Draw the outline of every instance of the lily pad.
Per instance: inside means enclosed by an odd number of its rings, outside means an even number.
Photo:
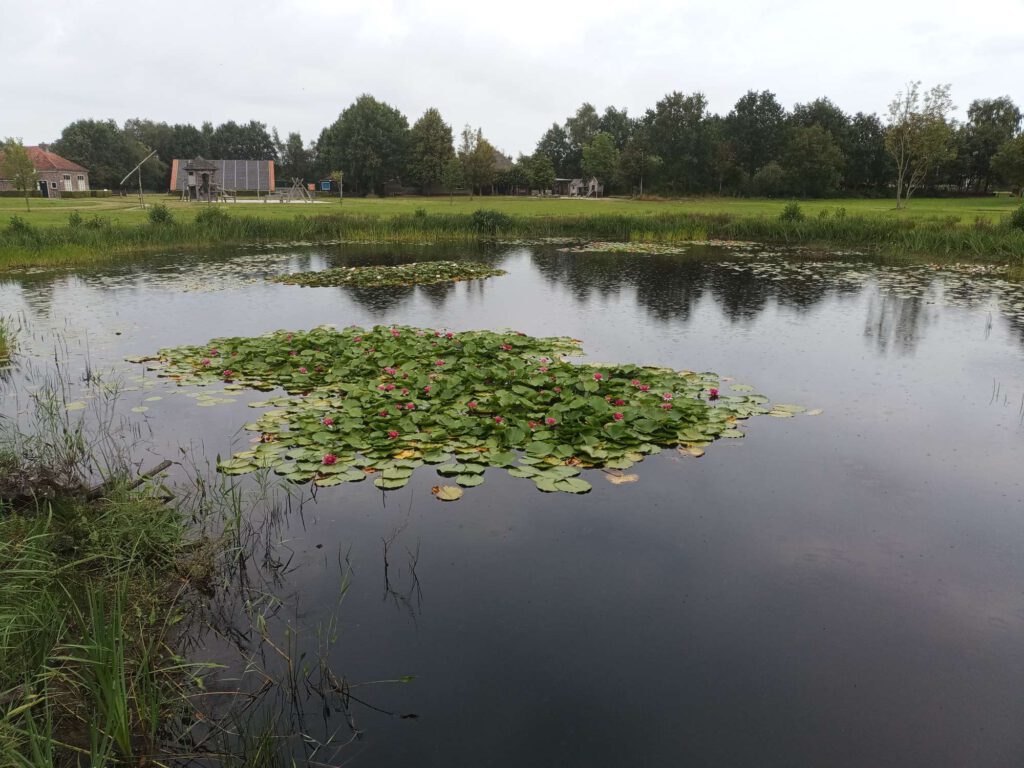
[[[463,495],[463,489],[457,486],[445,485],[441,486],[435,486],[431,489],[433,494],[438,500],[447,502],[459,500]]]
[[[162,349],[151,366],[178,385],[203,387],[196,404],[207,406],[230,401],[224,390],[282,388],[287,394],[248,404],[265,410],[244,427],[254,435],[257,452],[222,463],[221,470],[237,475],[267,466],[291,481],[327,479],[350,483],[375,473],[375,485],[385,489],[404,487],[415,468],[426,463],[465,488],[482,483],[486,468],[504,468],[512,477],[532,479],[540,491],[582,493],[591,488],[579,475],[583,468],[625,470],[665,447],[681,447],[694,455],[716,439],[743,436],[736,423],[765,413],[785,418],[803,410],[799,405],[771,408],[765,397],[737,384],[735,394],[711,400],[708,393],[723,380],[715,373],[611,363],[589,365],[570,360],[579,355],[579,341],[563,337],[537,338],[514,332],[471,331],[455,332],[403,326],[378,326],[371,328],[316,328],[306,331],[277,331],[263,336],[217,338],[201,345]]]

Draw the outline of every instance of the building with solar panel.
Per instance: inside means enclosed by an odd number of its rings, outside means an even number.
[[[173,159],[171,169],[171,192],[185,193],[191,191],[198,192],[198,196],[191,199],[208,199],[220,192],[230,195],[243,194],[267,194],[275,190],[275,168],[273,160],[212,159],[194,158],[192,159]]]

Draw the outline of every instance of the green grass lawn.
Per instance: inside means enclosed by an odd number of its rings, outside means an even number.
[[[380,199],[348,198],[341,205],[334,199],[315,204],[243,203],[222,205],[229,212],[277,219],[306,215],[343,213],[374,214],[384,217],[412,213],[420,207],[430,213],[469,213],[483,207],[524,216],[599,214],[719,213],[775,217],[789,200],[707,197],[659,201],[610,198],[596,200],[518,197],[456,197],[453,202],[444,197],[401,197]],[[981,198],[926,198],[911,200],[905,210],[896,211],[892,200],[851,198],[799,201],[806,214],[814,217],[822,208],[830,212],[842,207],[851,215],[909,218],[934,218],[957,217],[962,224],[973,224],[978,217],[994,222],[1007,215],[1022,202],[1006,196]],[[33,199],[31,213],[26,213],[23,199],[0,197],[0,228],[12,214],[22,216],[36,226],[58,226],[66,224],[68,214],[75,209],[85,217],[97,215],[125,224],[142,223],[146,213],[139,208],[138,197],[91,198],[59,200]],[[188,204],[161,194],[146,195],[147,203],[166,203],[180,222],[190,221],[203,204]]]

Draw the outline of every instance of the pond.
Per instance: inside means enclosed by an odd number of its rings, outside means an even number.
[[[634,466],[639,482],[617,485],[585,470],[594,490],[584,495],[547,494],[496,469],[457,503],[440,503],[430,495],[438,475],[423,466],[403,489],[384,493],[368,482],[321,489],[285,510],[266,531],[279,567],[264,589],[286,601],[294,654],[321,655],[349,684],[401,680],[353,688],[348,720],[303,687],[282,716],[317,739],[348,741],[337,759],[378,766],[521,765],[1009,765],[1024,762],[1024,300],[1024,287],[1001,276],[883,264],[863,256],[781,252],[749,246],[694,246],[675,253],[566,252],[553,245],[507,245],[477,251],[459,247],[297,244],[208,254],[168,254],[123,265],[57,274],[40,271],[0,276],[0,311],[23,324],[21,355],[4,377],[2,411],[18,410],[33,376],[59,358],[75,381],[86,371],[116,371],[128,385],[117,406],[138,425],[137,458],[143,466],[179,456],[180,445],[211,460],[246,447],[258,392],[214,391],[204,398],[123,361],[164,347],[317,326],[395,324],[456,330],[513,328],[531,335],[581,338],[587,361],[643,364],[717,372],[783,401],[822,410],[821,416],[749,420],[744,440],[717,440],[700,459],[669,449]],[[509,274],[480,281],[395,288],[305,287],[268,282],[265,277],[302,270],[471,257]],[[206,632],[189,647],[190,658],[228,661],[228,639]]]

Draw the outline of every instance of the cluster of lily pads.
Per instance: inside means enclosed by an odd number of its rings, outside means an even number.
[[[150,366],[181,384],[222,383],[268,391],[282,389],[287,393],[251,406],[270,409],[245,427],[254,434],[254,446],[218,464],[222,472],[238,475],[267,467],[291,481],[331,486],[376,475],[375,484],[384,490],[404,487],[415,469],[427,463],[457,484],[433,489],[438,498],[449,500],[461,495],[459,488],[482,485],[487,468],[502,468],[515,477],[531,479],[540,491],[584,493],[592,486],[578,475],[587,467],[619,472],[670,445],[698,456],[717,438],[742,438],[739,421],[760,413],[787,417],[804,410],[798,406],[767,406],[768,399],[744,385],[733,385],[733,394],[720,393],[717,374],[630,365],[581,364],[567,359],[580,354],[579,341],[563,337],[538,338],[515,332],[472,331],[459,333],[402,326],[276,332],[260,337],[217,338],[204,345],[162,349]]]
[[[508,274],[502,270],[471,262],[441,261],[430,261],[388,266],[339,267],[320,271],[299,272],[272,277],[275,282],[311,287],[325,287],[349,285],[361,287],[378,287],[420,285],[480,279]]]

